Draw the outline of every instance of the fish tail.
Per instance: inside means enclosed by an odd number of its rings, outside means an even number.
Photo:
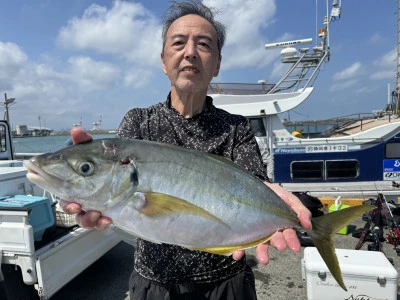
[[[353,220],[365,213],[377,207],[368,205],[362,205],[360,206],[355,206],[329,213],[311,220],[312,224],[312,230],[308,232],[309,235],[318,251],[325,262],[330,272],[340,286],[346,291],[347,291],[346,287],[344,283],[335,250],[332,238],[333,234],[348,224]]]

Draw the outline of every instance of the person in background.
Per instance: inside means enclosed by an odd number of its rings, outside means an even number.
[[[214,19],[214,11],[198,1],[172,2],[166,15],[162,34],[163,42],[161,56],[163,70],[171,82],[171,90],[165,101],[146,108],[134,108],[127,112],[119,126],[118,137],[126,139],[142,139],[168,143],[226,157],[251,172],[277,193],[297,214],[303,227],[311,229],[310,213],[295,196],[278,186],[270,183],[261,159],[260,152],[248,121],[242,116],[230,114],[213,106],[213,99],[207,96],[207,88],[213,77],[218,75],[222,59],[221,52],[225,38],[225,27]],[[223,256],[191,250],[178,246],[166,244],[156,244],[137,237],[134,270],[130,279],[130,299],[240,299],[247,300],[256,299],[255,281],[251,268],[247,265],[244,250],[236,251],[232,256]],[[295,253],[300,252],[300,245],[293,228],[275,234],[269,242],[259,245],[256,249],[257,257],[262,264],[267,264],[269,260],[268,251],[269,244],[282,251],[288,247]],[[83,212],[78,204],[61,201],[64,210],[69,213],[78,213],[76,221],[84,227],[95,227],[105,230],[113,221],[96,211]],[[71,130],[71,137],[75,144],[91,141],[91,137],[79,127]]]

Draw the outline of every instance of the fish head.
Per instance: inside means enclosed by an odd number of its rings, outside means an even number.
[[[24,161],[24,166],[28,169],[27,177],[30,181],[64,200],[79,203],[86,209],[92,209],[103,210],[108,206],[116,202],[127,200],[134,192],[137,185],[137,171],[132,160],[126,157],[122,157],[118,151],[105,151],[105,149],[110,149],[110,141],[94,141],[89,143],[77,145],[62,149],[56,152],[39,155]]]

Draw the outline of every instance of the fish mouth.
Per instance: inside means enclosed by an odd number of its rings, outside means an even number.
[[[45,172],[31,160],[25,160],[23,161],[23,165],[27,170],[27,178],[32,182],[46,189],[56,184],[61,185],[63,181],[59,178]]]

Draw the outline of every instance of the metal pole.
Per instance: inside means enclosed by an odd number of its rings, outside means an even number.
[[[400,90],[400,64],[399,60],[400,56],[400,1],[398,1],[398,13],[397,11],[398,18],[398,22],[397,27],[398,25],[397,32],[397,62],[396,81],[396,93],[395,97],[396,101],[396,113],[400,118],[400,96],[399,98]]]
[[[8,108],[8,103],[7,99],[8,101],[7,95],[8,94],[4,93],[5,99],[5,104],[6,120],[9,124],[10,122]]]

